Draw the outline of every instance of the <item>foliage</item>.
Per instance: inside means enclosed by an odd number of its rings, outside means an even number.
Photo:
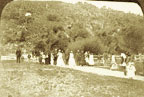
[[[65,50],[70,48],[74,50],[79,49],[86,50],[90,50],[91,52],[99,54],[105,52],[103,51],[107,51],[110,53],[119,53],[125,51],[127,51],[131,53],[135,53],[144,52],[144,47],[143,40],[144,42],[143,33],[143,28],[144,22],[143,17],[128,13],[127,14],[122,12],[104,8],[100,9],[93,5],[85,3],[80,3],[74,4],[59,2],[38,2],[20,1],[12,2],[7,5],[3,11],[1,23],[1,28],[2,36],[1,41],[4,45],[8,43],[22,45],[28,49],[32,49],[39,50],[47,52],[56,48]],[[31,13],[31,16],[24,16],[27,12]]]
[[[74,51],[74,52],[78,50],[87,51],[91,51],[89,52],[97,54],[101,54],[108,48],[106,46],[102,44],[101,40],[96,37],[94,38],[89,39],[91,38],[89,38],[85,39],[70,43],[68,46],[68,49]]]
[[[144,32],[143,34],[144,28],[141,26],[136,26],[138,25],[134,26],[130,26],[125,30],[123,30],[121,38],[122,36],[123,40],[124,41],[120,41],[123,42],[121,44],[124,48],[125,49],[130,52],[137,53],[143,52],[144,51],[143,47],[144,45],[144,41],[143,43],[144,39]]]

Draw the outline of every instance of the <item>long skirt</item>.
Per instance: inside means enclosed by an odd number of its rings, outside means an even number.
[[[54,59],[52,57],[50,63],[52,65],[54,65]]]
[[[91,58],[89,60],[89,65],[94,65],[94,60],[95,59]]]
[[[57,62],[57,66],[65,66],[65,64],[63,58],[59,57],[58,56]]]
[[[127,77],[129,78],[133,78],[135,75],[135,71],[131,70],[128,70],[127,73]]]
[[[76,66],[76,63],[74,58],[70,58],[68,62],[69,66]]]

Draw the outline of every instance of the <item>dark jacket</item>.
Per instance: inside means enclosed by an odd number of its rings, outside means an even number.
[[[21,50],[19,48],[16,52],[16,56],[19,57],[21,57]]]

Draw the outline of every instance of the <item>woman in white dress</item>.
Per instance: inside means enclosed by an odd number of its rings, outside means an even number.
[[[114,54],[112,54],[111,65],[112,63],[111,69],[118,69],[118,67],[116,63],[116,59]]]
[[[126,66],[126,57],[125,53],[121,53],[122,60],[121,65],[122,66]]]
[[[59,49],[57,61],[57,66],[65,66],[64,60],[63,59],[63,55]]]
[[[51,52],[51,57],[50,61],[51,65],[54,65],[54,57],[52,53]]]
[[[89,65],[94,65],[94,57],[92,53],[89,55]]]
[[[43,52],[42,57],[42,63],[46,64],[45,63],[45,59],[46,57]]]
[[[135,75],[136,69],[133,62],[129,62],[129,64],[130,65],[126,66],[127,76],[129,78],[133,78]]]
[[[121,59],[122,57],[121,65],[123,69],[125,76],[126,74],[127,71],[126,70],[126,64],[127,66],[126,61],[126,54],[125,53],[121,53]]]
[[[76,66],[76,62],[75,61],[73,52],[71,51],[70,53],[68,62],[69,66],[72,66],[70,67]]]
[[[89,63],[89,53],[87,52],[85,52],[85,60],[88,65]]]

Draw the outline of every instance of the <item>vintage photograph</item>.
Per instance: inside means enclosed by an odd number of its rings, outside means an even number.
[[[143,17],[144,9],[144,0],[106,0],[108,1],[100,0],[0,0],[0,97],[144,97],[144,15]]]

